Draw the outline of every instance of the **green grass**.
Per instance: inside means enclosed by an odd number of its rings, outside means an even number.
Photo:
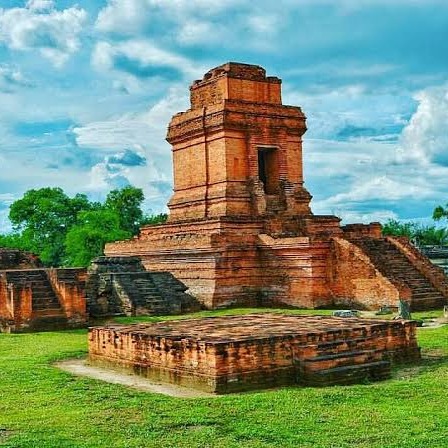
[[[76,377],[52,367],[55,360],[86,355],[86,330],[16,335],[0,335],[0,446],[13,448],[156,447],[210,447],[217,448],[248,447],[353,448],[360,447],[373,448],[448,447],[448,326],[439,328],[419,330],[419,340],[425,359],[419,367],[405,367],[395,370],[393,379],[384,382],[346,387],[315,388],[286,387],[280,389],[211,398],[181,399],[143,392],[82,377]],[[194,316],[226,314],[230,311],[198,312]],[[441,313],[422,313],[415,317],[437,317]],[[159,319],[132,319],[116,319],[123,322]],[[232,314],[256,310],[231,310]],[[324,312],[288,311],[320,314]]]

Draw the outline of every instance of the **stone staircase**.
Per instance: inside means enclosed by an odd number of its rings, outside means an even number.
[[[89,311],[91,317],[101,317],[113,315],[166,315],[197,311],[201,308],[197,300],[185,292],[188,288],[168,272],[151,272],[145,270],[138,257],[99,257],[93,261],[86,287],[87,302]]]
[[[370,259],[378,270],[393,283],[399,282],[403,283],[409,287],[412,293],[411,306],[411,311],[425,310],[439,308],[443,307],[446,303],[446,299],[441,292],[437,290],[423,274],[418,270],[414,266],[404,254],[394,245],[386,239],[362,238],[351,242],[361,248]]]
[[[143,313],[156,315],[173,314],[179,314],[183,312],[191,311],[194,305],[192,297],[185,293],[185,286],[181,283],[171,274],[167,272],[147,272],[141,273],[130,274],[132,279],[133,291],[130,295],[133,307],[139,314]]]
[[[153,280],[149,277],[144,278],[138,278],[133,281],[138,292],[137,298],[133,301],[136,308],[145,309],[151,314],[157,315],[170,314],[170,304],[167,301],[162,295],[159,290],[154,284]],[[177,303],[171,303],[171,308],[174,304],[175,309],[177,304]],[[178,311],[180,313],[180,306]]]
[[[349,341],[343,340],[319,344],[316,348],[317,355],[300,361],[299,369],[298,382],[307,386],[345,385],[373,381],[378,381],[386,379],[390,377],[391,369],[391,362],[384,358],[384,350],[379,350],[372,347],[368,338],[366,339],[356,339]]]
[[[49,280],[47,272],[43,269],[38,269],[34,270],[13,270],[7,272],[7,283],[31,288],[32,306],[32,311],[30,325],[30,329],[37,330],[41,328],[50,329],[54,329],[65,328],[67,324],[67,318],[59,300]]]

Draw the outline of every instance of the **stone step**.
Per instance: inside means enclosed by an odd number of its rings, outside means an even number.
[[[55,303],[59,303],[59,301],[57,297],[53,296],[46,296],[34,297],[33,295],[32,299],[33,307],[35,303],[36,304]]]
[[[45,310],[49,309],[51,310],[55,309],[62,310],[62,308],[60,304],[51,302],[52,303],[39,304],[35,304],[33,303],[32,307],[33,311],[36,310]]]
[[[53,296],[49,296],[33,297],[32,299],[33,303],[40,303],[55,302],[59,302],[58,298],[56,296],[52,295]]]
[[[373,239],[366,238],[354,241],[370,258],[378,270],[392,281],[401,281],[410,288],[412,295],[411,311],[427,309],[442,306],[445,302],[443,295],[436,289],[432,285],[429,281],[408,259],[400,250],[387,240],[383,239]]]
[[[413,290],[412,291],[412,298],[434,297],[444,297],[442,293],[435,289],[430,289],[432,290],[427,289],[429,290],[423,291],[422,290],[417,292]]]
[[[48,295],[55,295],[54,291],[53,289],[49,287],[43,288],[34,288],[32,285],[31,288],[33,295],[37,296]]]
[[[412,291],[413,295],[422,293],[426,293],[430,292],[433,294],[437,294],[442,295],[439,291],[434,288],[412,288]]]
[[[348,339],[340,339],[333,341],[329,342],[325,342],[319,343],[315,345],[318,356],[339,355],[343,355],[349,353],[353,351],[366,351],[375,350],[378,339],[378,335],[374,335],[376,336],[371,337]],[[384,335],[385,338],[388,335]]]
[[[362,350],[364,351],[342,352],[318,356],[303,360],[301,364],[306,371],[326,370],[326,369],[348,365],[369,363],[383,360],[384,351],[378,350]]]
[[[61,307],[57,307],[59,308],[54,308],[36,309],[33,308],[32,316],[36,317],[57,316],[65,317],[65,315]]]
[[[43,330],[48,331],[52,331],[67,329],[68,324],[68,320],[65,316],[61,315],[43,315],[39,316],[36,316],[32,321],[29,329],[32,331],[38,331]]]
[[[371,381],[378,381],[390,378],[391,372],[391,366],[389,361],[376,361],[374,362],[344,366],[316,371],[300,371],[298,380],[302,384],[308,386],[315,386],[342,385],[346,385]]]

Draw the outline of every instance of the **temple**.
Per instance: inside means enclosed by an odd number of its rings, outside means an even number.
[[[414,310],[443,306],[448,295],[448,284],[444,275],[405,240],[382,237],[380,224],[341,226],[338,216],[315,216],[310,209],[311,196],[304,186],[302,155],[302,137],[306,130],[306,118],[300,107],[283,105],[281,97],[281,79],[268,76],[261,66],[236,63],[228,63],[211,70],[190,86],[191,108],[174,116],[169,124],[167,138],[173,150],[174,192],[168,204],[170,212],[168,222],[162,225],[143,227],[139,235],[131,240],[108,244],[105,251],[106,256],[140,256],[146,269],[153,271],[168,271],[189,287],[189,292],[210,309],[235,305],[246,305],[311,307],[347,306],[367,309],[396,304],[400,298],[409,301]]]

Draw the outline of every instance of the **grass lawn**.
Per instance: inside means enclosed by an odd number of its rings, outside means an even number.
[[[87,355],[86,330],[0,336],[0,446],[13,448],[150,447],[202,447],[225,448],[238,447],[351,448],[360,447],[439,448],[448,447],[448,326],[418,329],[419,342],[423,350],[424,359],[419,367],[405,367],[395,370],[393,379],[385,382],[345,387],[315,388],[286,387],[280,389],[210,398],[180,399],[145,392],[82,377],[76,377],[52,367],[53,361]],[[200,312],[193,316],[243,313],[256,310],[233,310],[218,312]],[[415,318],[434,317],[441,313],[415,313]],[[328,314],[332,311],[287,311],[301,313]],[[139,319],[119,318],[124,322],[161,319]]]

